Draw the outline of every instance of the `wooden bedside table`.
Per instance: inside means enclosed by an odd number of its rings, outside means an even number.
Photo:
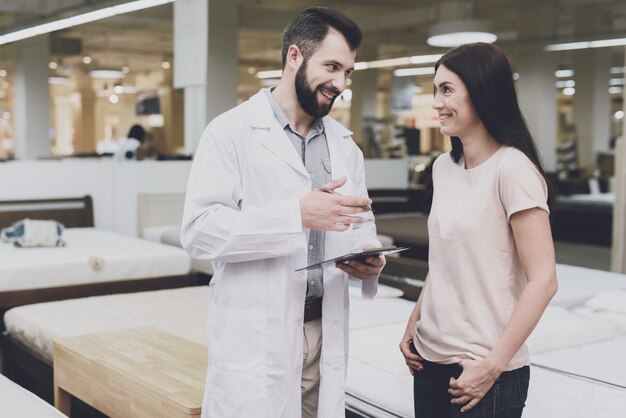
[[[74,396],[110,417],[132,418],[147,417],[153,418],[200,417],[207,366],[207,347],[156,328],[148,327],[85,335],[55,340],[53,353],[55,407],[70,417],[70,398]]]

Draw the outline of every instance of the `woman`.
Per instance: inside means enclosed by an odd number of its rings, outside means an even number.
[[[524,343],[557,290],[555,261],[549,221],[548,184],[531,136],[521,114],[517,101],[511,68],[505,55],[492,44],[477,43],[460,46],[446,53],[436,64],[434,109],[438,111],[442,133],[452,137],[452,151],[437,158],[433,166],[434,196],[429,221],[429,274],[424,288],[409,319],[400,347],[414,379],[414,400],[416,417],[521,417],[529,382],[529,353]]]

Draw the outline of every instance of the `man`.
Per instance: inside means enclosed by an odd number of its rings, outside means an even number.
[[[278,417],[339,417],[345,414],[344,391],[347,355],[348,310],[347,293],[348,275],[362,280],[363,296],[372,298],[376,292],[378,276],[384,265],[384,257],[371,257],[364,261],[295,272],[300,268],[330,258],[380,244],[376,238],[372,213],[362,206],[371,204],[366,191],[362,154],[351,139],[351,132],[327,116],[335,100],[346,87],[347,78],[353,70],[356,50],[360,43],[361,33],[357,25],[341,13],[327,8],[316,7],[303,10],[283,32],[283,76],[275,90],[264,89],[247,101],[213,120],[204,132],[190,174],[181,237],[184,246],[192,256],[212,259],[215,271],[209,321],[209,363],[203,417],[217,418]],[[340,194],[320,192],[321,185]]]

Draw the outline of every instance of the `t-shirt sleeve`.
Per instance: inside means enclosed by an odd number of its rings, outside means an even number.
[[[549,214],[549,209],[547,203],[548,190],[545,180],[531,161],[525,158],[514,158],[505,162],[502,166],[500,171],[499,188],[500,198],[507,215],[508,222],[512,215],[523,210],[534,208],[539,208],[545,211]]]

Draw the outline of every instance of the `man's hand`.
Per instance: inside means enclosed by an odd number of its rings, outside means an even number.
[[[312,230],[323,231],[334,231],[341,232],[347,230],[351,224],[361,223],[365,220],[359,216],[351,216],[351,215],[368,211],[364,208],[360,207],[370,205],[372,200],[353,196],[345,196],[327,193],[319,190],[313,190],[302,198],[300,202],[301,217],[303,226]],[[324,186],[331,190],[335,189],[342,186],[346,182],[346,178],[343,177],[325,184]]]
[[[370,279],[379,275],[385,264],[385,257],[382,255],[369,257],[361,261],[355,260],[351,260],[345,263],[336,263],[336,267],[356,278],[363,280]],[[377,248],[371,245],[367,245],[362,249],[365,250]]]

